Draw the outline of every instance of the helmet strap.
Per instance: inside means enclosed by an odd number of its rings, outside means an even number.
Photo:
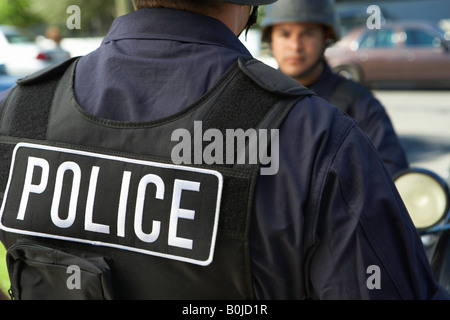
[[[315,63],[305,70],[299,74],[291,77],[295,78],[293,79],[298,79],[303,78],[307,76],[312,72],[324,62],[324,57],[322,56],[320,56]]]
[[[252,9],[250,16],[246,25],[243,31],[245,30],[245,40],[247,40],[247,36],[248,32],[252,25],[253,25],[257,22],[258,14],[258,6],[253,6]]]

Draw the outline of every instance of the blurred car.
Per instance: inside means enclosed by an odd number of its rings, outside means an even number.
[[[31,39],[23,33],[21,32],[19,28],[12,26],[0,25],[0,64],[4,64],[6,69],[6,73],[11,76],[24,76],[32,73],[56,63],[63,61],[71,57],[67,54],[62,56],[60,53],[53,50],[47,50],[40,47]]]
[[[367,12],[367,6],[363,6],[361,7],[341,7],[337,8],[339,17],[340,25],[340,32],[341,36],[345,36],[349,32],[354,29],[360,26],[366,25],[368,15]],[[387,17],[382,9],[380,12],[380,23],[385,25]]]
[[[450,86],[450,44],[448,35],[437,26],[423,22],[396,22],[384,24],[380,29],[369,29],[365,27],[357,28],[351,31],[332,47],[327,49],[325,56],[333,69],[343,75],[368,85],[395,83],[406,83],[424,86]]]

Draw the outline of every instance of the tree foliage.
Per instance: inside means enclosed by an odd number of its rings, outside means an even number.
[[[0,0],[0,18],[1,24],[10,24],[18,26],[32,28],[37,26],[52,25],[59,27],[67,33],[73,35],[104,35],[108,30],[113,20],[118,16],[132,11],[131,0],[27,0]],[[66,23],[70,15],[67,11],[67,8],[72,5],[79,6],[81,13],[81,22],[82,28],[79,30],[67,30]]]
[[[67,13],[67,8],[72,5],[75,5],[79,7],[81,12],[81,22],[82,28],[79,30],[72,30],[67,32],[83,35],[99,35],[106,34],[112,22],[119,14],[122,14],[126,12],[118,12],[117,8],[119,4],[123,5],[123,3],[131,3],[131,0],[94,0],[96,1],[88,0],[28,0],[32,2],[32,9],[40,15],[45,17],[46,24],[56,25],[64,28],[70,13]]]
[[[45,20],[38,14],[34,13],[31,9],[31,2],[28,0],[0,0],[0,20],[1,24],[13,25],[21,27],[26,27],[34,24],[41,23]]]

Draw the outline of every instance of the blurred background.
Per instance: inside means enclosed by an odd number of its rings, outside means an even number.
[[[447,179],[450,162],[450,0],[335,0],[341,23],[341,40],[326,51],[326,56],[331,66],[345,76],[360,82],[372,89],[376,97],[383,103],[404,146],[411,165],[430,169]],[[108,31],[113,19],[134,10],[130,0],[0,0],[0,92],[14,86],[15,80],[73,56],[85,55],[97,48]],[[247,37],[241,36],[241,40],[255,57],[276,68],[276,63],[270,54],[270,49],[261,45],[261,34],[258,24],[249,33]],[[370,29],[367,23],[372,14],[367,12],[368,7],[375,5],[380,9],[380,28]],[[8,288],[5,261],[0,261],[0,288]],[[69,7],[74,5],[79,7],[79,27],[69,28],[69,24],[74,22],[76,11],[68,11]],[[264,6],[260,11],[260,22],[264,12]],[[4,256],[3,248],[0,248],[0,256]]]
[[[405,149],[411,166],[430,169],[449,181],[450,155],[450,0],[335,0],[341,27],[341,40],[326,50],[325,55],[331,66],[342,74],[369,87],[384,106]],[[272,66],[277,67],[276,60],[270,55],[270,48],[261,46],[261,31],[257,28],[253,28],[246,39],[241,36],[243,42],[255,56]],[[371,29],[373,11],[367,10],[371,6],[379,7],[380,27]],[[264,15],[263,7],[260,14]]]
[[[0,72],[3,76],[0,80],[0,90],[5,89],[13,83],[14,78],[21,77],[58,62],[66,59],[71,56],[85,55],[99,46],[102,39],[107,33],[112,22],[118,16],[131,12],[133,8],[130,0],[99,0],[95,1],[77,0],[0,0]],[[73,24],[75,18],[79,20],[79,26],[68,28]],[[79,8],[79,13],[70,9],[74,5]]]
[[[342,40],[326,52],[330,65],[345,75],[374,88],[394,87],[399,88],[450,88],[450,0],[335,0],[340,19]],[[133,10],[130,0],[0,0],[0,74],[4,76],[0,80],[0,90],[7,88],[17,78],[66,59],[70,56],[85,55],[99,46],[114,19]],[[269,50],[260,44],[260,30],[257,25],[246,38],[242,35],[241,39],[254,55],[267,63],[276,67]],[[369,29],[367,24],[371,14],[367,12],[368,7],[374,5],[379,8],[381,28]],[[76,12],[70,10],[71,6],[77,6],[79,10],[79,27],[69,29],[69,24]],[[259,22],[264,14],[264,7],[261,7]]]

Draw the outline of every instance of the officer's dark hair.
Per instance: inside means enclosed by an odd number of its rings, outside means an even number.
[[[133,4],[137,10],[144,8],[155,8],[159,7],[166,8],[170,8],[188,10],[192,11],[197,10],[200,8],[205,8],[218,9],[222,2],[219,0],[133,0]]]

